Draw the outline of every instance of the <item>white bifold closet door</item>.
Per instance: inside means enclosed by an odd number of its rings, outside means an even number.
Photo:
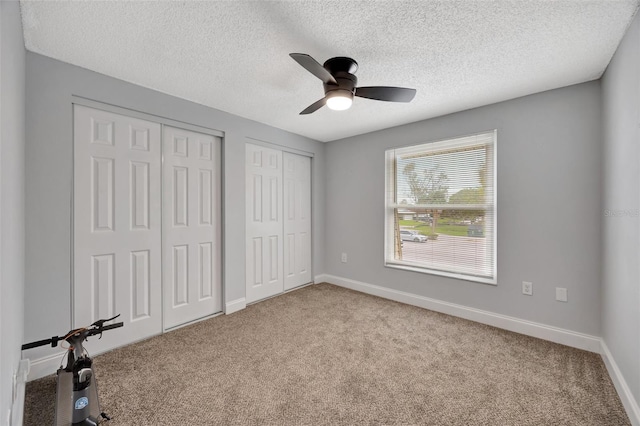
[[[121,314],[117,321],[124,321],[124,327],[104,334],[102,339],[93,339],[91,346],[92,352],[102,352],[162,332],[161,291],[161,143],[161,128],[159,124],[75,105],[74,110],[74,165],[73,216],[74,220],[73,249],[73,328],[86,326],[99,319]]]
[[[91,343],[91,352],[98,353],[160,333],[165,330],[221,311],[221,255],[220,138],[100,110],[74,104],[73,277],[73,327],[87,326],[97,320],[121,314],[117,321],[124,321],[124,327],[105,334]]]
[[[164,126],[163,133],[163,234],[164,328],[171,328],[206,316],[221,311],[221,275],[220,216],[221,207],[220,186],[220,139],[212,136],[185,130]]]
[[[310,158],[248,143],[246,147],[246,302],[251,303],[269,297],[311,281],[310,253],[311,249],[310,226]]]

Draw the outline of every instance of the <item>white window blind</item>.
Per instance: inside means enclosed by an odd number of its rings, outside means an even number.
[[[496,209],[495,160],[496,131],[407,147],[386,150],[386,201],[385,264],[389,266],[495,284],[496,276]]]

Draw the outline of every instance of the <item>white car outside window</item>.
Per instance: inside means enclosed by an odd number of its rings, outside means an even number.
[[[416,231],[410,230],[401,230],[400,232],[401,236],[401,240],[406,241],[422,242],[426,242],[427,241],[427,237],[421,234]]]

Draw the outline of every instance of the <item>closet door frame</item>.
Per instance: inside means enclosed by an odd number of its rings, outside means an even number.
[[[197,125],[118,106],[79,96],[72,95],[70,100],[72,111],[77,105],[148,121],[161,125],[161,146],[163,142],[162,133],[164,126],[175,127],[216,137],[221,139],[220,152],[220,189],[221,210],[220,219],[220,245],[221,249],[225,247],[224,218],[224,160],[225,132]],[[72,184],[70,193],[71,213],[71,233],[70,237],[71,257],[70,267],[71,285],[71,305],[70,320],[71,324],[75,323],[74,289],[75,285],[74,279],[75,269],[74,261],[75,245],[74,225],[75,227],[74,208],[75,203],[74,194],[74,185]],[[221,290],[222,312],[217,313],[168,329],[164,325],[164,312],[161,312],[162,326],[161,333],[179,328],[186,325],[219,315],[223,313],[226,299],[224,256],[223,252],[221,262]],[[164,306],[164,277],[161,277],[161,311]],[[162,171],[164,155],[161,149],[161,171]],[[72,171],[72,183],[75,179],[75,164]],[[72,165],[73,163],[74,149],[72,149]],[[76,123],[71,123],[73,129]],[[102,353],[98,350],[95,354]]]
[[[290,153],[310,158],[310,178],[309,182],[310,198],[310,214],[311,218],[310,223],[311,234],[310,239],[310,266],[311,280],[308,284],[314,284],[314,273],[314,231],[315,218],[314,211],[314,203],[313,199],[314,193],[313,187],[314,179],[314,171],[315,163],[313,160],[316,155],[312,152],[306,151],[275,143],[262,140],[250,137],[245,137],[245,169],[246,167],[246,145],[250,144],[281,151],[283,153]],[[301,288],[307,285],[302,285],[289,289],[285,288],[281,294]],[[247,305],[259,302],[266,299],[260,299],[252,302],[248,302]],[[247,237],[245,234],[245,246],[247,243]],[[245,216],[245,233],[247,220]],[[246,290],[246,276],[245,278],[245,292]],[[245,265],[247,261],[245,253]],[[248,300],[246,293],[245,295],[246,300]],[[283,230],[284,233],[284,225]],[[246,246],[245,251],[246,254]]]
[[[222,131],[188,123],[161,116],[151,114],[106,103],[75,95],[71,95],[71,105],[79,105],[104,111],[127,116],[132,118],[136,118],[157,123],[161,125],[166,125],[221,138],[224,146],[224,141],[225,133]]]

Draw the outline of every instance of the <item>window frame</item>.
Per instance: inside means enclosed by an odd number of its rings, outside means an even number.
[[[385,148],[385,158],[384,245],[383,249],[384,265],[386,267],[480,283],[484,284],[497,285],[497,150],[497,129],[472,134],[457,136],[404,146]],[[491,225],[492,233],[491,249],[493,250],[493,256],[491,264],[491,277],[485,277],[458,272],[454,272],[431,268],[429,265],[421,265],[417,262],[395,259],[395,233],[394,210],[401,207],[397,202],[396,186],[397,178],[397,160],[396,153],[399,149],[405,155],[411,151],[420,152],[432,152],[443,151],[473,145],[470,138],[492,134],[492,141],[489,145],[491,150],[490,157],[492,162],[491,173],[493,201],[490,205],[492,210],[492,221]]]

